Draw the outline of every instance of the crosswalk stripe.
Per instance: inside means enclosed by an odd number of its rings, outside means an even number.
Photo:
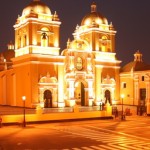
[[[103,150],[105,149],[95,146],[89,146],[95,149],[93,150]]]
[[[116,148],[113,148],[106,145],[99,145],[99,147],[101,147],[101,148],[105,148],[105,150],[108,149],[108,150],[116,150]],[[104,149],[103,149],[104,150]],[[126,150],[127,150],[127,149]]]
[[[132,140],[126,139],[125,140],[119,139],[111,139],[105,140],[101,139],[103,140],[97,140],[105,143],[107,143],[111,142],[112,143],[118,144],[121,143],[119,144],[123,143],[130,144],[134,144],[136,141],[137,143],[140,142],[136,140]]]
[[[138,145],[142,145],[145,144],[144,140],[143,142],[139,143],[138,144]],[[146,143],[147,144],[145,145],[150,146],[150,143]]]
[[[134,138],[132,137],[137,138],[143,140],[150,140],[147,138],[140,137],[133,135],[120,132],[118,132],[106,129],[98,127],[87,125],[86,127],[92,128],[95,129],[101,130],[112,133],[116,133],[114,134],[118,133],[118,134],[130,137]]]
[[[125,137],[120,139],[120,137],[118,137],[112,136],[109,140],[109,137],[104,138],[104,137],[100,139],[99,137],[98,141],[110,142],[108,141],[128,141],[127,137],[126,139]]]
[[[126,142],[124,142],[124,143],[130,145],[132,145],[136,143],[139,145],[140,143],[142,145],[146,143],[143,141],[136,141],[138,140],[132,141],[133,140]],[[118,143],[118,144],[122,144],[123,143]]]
[[[94,150],[88,147],[81,147],[82,149],[87,150]]]
[[[150,150],[150,146],[149,139],[147,138],[138,137],[133,135],[125,134],[121,132],[110,131],[110,130],[98,128],[99,127],[90,126],[86,126],[84,127],[78,127],[68,128],[62,127],[57,128],[57,130],[62,131],[68,133],[70,133],[69,137],[80,137],[78,136],[85,138],[97,141],[98,142],[100,142],[100,145],[96,145],[85,147],[86,146],[75,148],[76,147],[69,149],[63,149],[66,150],[130,150],[142,150],[140,149]],[[100,130],[103,130],[107,132],[108,133],[104,133],[103,131]]]
[[[117,149],[115,150],[119,149],[120,150],[128,150],[126,148],[118,146],[119,145],[115,145],[108,143],[108,146],[115,148]]]
[[[134,146],[141,149],[150,150],[150,146],[147,145],[147,142],[146,144],[140,145],[139,145]]]
[[[119,144],[119,145],[129,149],[132,150],[141,150],[141,148],[137,148],[137,147],[124,144]]]

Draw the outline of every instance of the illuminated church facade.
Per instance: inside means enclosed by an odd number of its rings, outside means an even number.
[[[135,70],[135,64],[143,64],[142,55],[140,52],[135,53],[135,58],[133,63],[127,64],[125,67],[121,68],[121,61],[117,59],[115,49],[115,40],[116,32],[111,22],[110,25],[107,19],[97,11],[97,5],[94,3],[91,4],[91,11],[82,19],[81,24],[77,26],[73,34],[74,39],[72,40],[68,39],[66,49],[62,50],[60,48],[60,29],[61,23],[59,17],[56,12],[52,15],[50,8],[41,1],[39,0],[34,0],[22,10],[22,15],[18,17],[14,26],[15,32],[15,44],[14,57],[9,61],[2,53],[0,59],[0,105],[22,106],[22,96],[26,96],[26,107],[34,107],[39,106],[47,108],[53,108],[72,107],[76,105],[86,107],[99,106],[101,103],[118,104],[122,103],[120,95],[124,93],[124,104],[135,105],[143,105],[149,108],[150,90],[150,69],[149,65],[139,65],[145,69],[139,70]],[[7,51],[13,51],[11,48]]]

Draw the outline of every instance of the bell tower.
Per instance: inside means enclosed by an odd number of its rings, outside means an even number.
[[[59,30],[61,22],[60,23],[59,18],[56,12],[53,15],[50,10],[49,7],[39,0],[33,0],[30,4],[23,9],[22,14],[21,16],[18,16],[17,20],[14,26],[15,32],[15,57],[21,56],[25,54],[44,54],[59,55],[59,49],[60,51],[59,42]]]
[[[117,60],[115,49],[115,38],[116,32],[114,28],[112,23],[109,24],[107,18],[100,13],[102,12],[98,12],[97,5],[93,2],[91,5],[91,11],[82,19],[80,27],[78,24],[73,34],[75,40],[76,39],[80,39],[85,41],[88,43],[89,47],[88,53],[91,54],[92,58],[92,67],[93,73],[92,71],[94,77],[92,80],[92,85],[93,91],[94,93],[92,98],[94,98],[93,102],[95,105],[99,105],[102,100],[105,104],[109,99],[109,104],[113,104],[114,100],[118,99],[120,98],[119,91],[119,73],[120,65],[121,61]],[[89,96],[90,94],[91,88],[89,91]],[[86,58],[88,61],[88,57],[83,57]]]
[[[91,6],[91,12],[88,14],[82,19],[81,26],[77,26],[75,31],[73,35],[75,37],[79,36],[82,39],[86,40],[90,45],[90,47],[91,51],[108,52],[115,52],[115,37],[116,31],[115,31],[113,26],[112,23],[108,24],[108,22],[106,18],[100,13],[97,10],[97,5],[94,3],[92,3]]]

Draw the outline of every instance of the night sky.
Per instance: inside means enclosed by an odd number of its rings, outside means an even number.
[[[83,17],[90,12],[90,6],[93,1],[97,3],[98,11],[102,14],[107,18],[109,23],[112,22],[117,32],[116,37],[116,48],[117,58],[123,61],[122,65],[134,60],[133,59],[133,55],[138,49],[143,55],[143,60],[150,64],[150,0],[40,0],[48,5],[52,12],[53,15],[56,10],[62,23],[61,27],[61,31],[60,46],[62,51],[66,47],[66,43],[68,38],[73,39],[72,33],[73,33],[77,24],[80,25]],[[4,0],[6,1],[1,1],[0,8],[0,52],[5,51],[7,45],[11,39],[14,43],[14,31],[13,26],[16,22],[17,16],[22,14],[22,10],[33,0]]]

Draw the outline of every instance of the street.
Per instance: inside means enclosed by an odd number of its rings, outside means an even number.
[[[7,126],[3,126],[0,130],[0,150],[141,150],[145,149],[146,150],[150,150],[150,125],[149,127],[150,121],[150,117],[142,116],[130,116],[132,117],[127,117],[125,121],[122,121],[118,119],[114,120],[95,120],[73,121],[69,121],[53,123],[33,124],[27,124],[26,129],[18,125]]]

